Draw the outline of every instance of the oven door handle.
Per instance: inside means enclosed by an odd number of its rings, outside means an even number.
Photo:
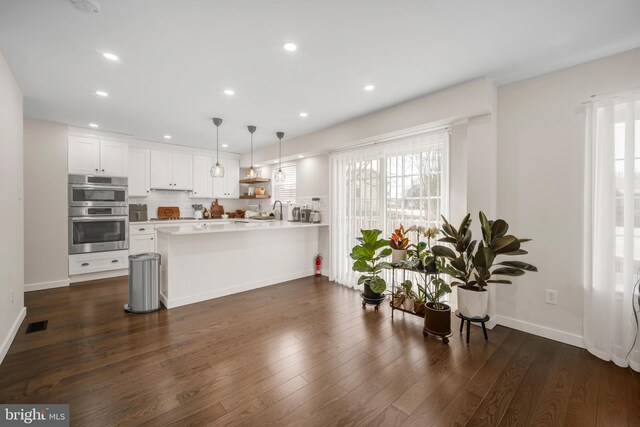
[[[70,185],[72,189],[93,190],[107,190],[126,191],[128,187],[124,186],[99,185],[70,184]]]
[[[128,222],[128,216],[95,216],[90,217],[70,217],[71,222],[95,222],[116,221],[123,220]]]

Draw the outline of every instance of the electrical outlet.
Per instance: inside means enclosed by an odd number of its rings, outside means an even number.
[[[14,302],[14,291],[12,288],[10,291],[10,301],[12,305]]]
[[[557,305],[558,301],[558,299],[557,290],[550,289],[546,289],[545,292],[545,303],[555,305]]]

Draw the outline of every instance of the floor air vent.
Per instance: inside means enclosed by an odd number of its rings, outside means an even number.
[[[48,321],[49,320],[43,320],[45,321],[41,321],[30,323],[27,328],[26,333],[27,334],[35,332],[42,331],[47,329]]]

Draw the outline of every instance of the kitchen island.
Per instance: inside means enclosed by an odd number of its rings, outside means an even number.
[[[238,221],[231,220],[212,223],[157,226],[157,248],[161,256],[160,299],[168,309],[274,284],[314,274],[314,260],[316,255],[328,246],[328,224],[293,223],[284,221]]]

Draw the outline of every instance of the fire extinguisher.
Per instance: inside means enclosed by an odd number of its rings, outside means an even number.
[[[321,276],[321,270],[322,260],[322,256],[319,254],[318,254],[315,259],[315,276],[317,277]]]

